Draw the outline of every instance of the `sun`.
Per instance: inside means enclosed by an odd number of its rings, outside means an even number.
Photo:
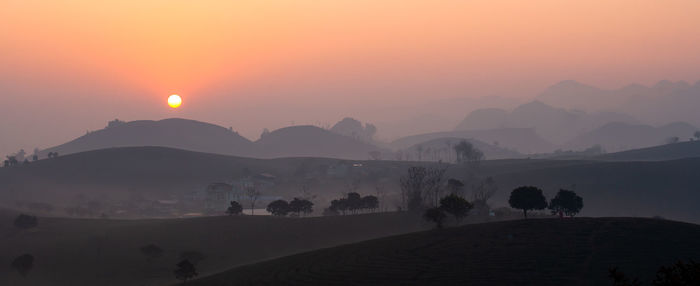
[[[168,105],[172,108],[178,108],[182,104],[182,100],[180,96],[176,94],[175,94],[168,96]]]

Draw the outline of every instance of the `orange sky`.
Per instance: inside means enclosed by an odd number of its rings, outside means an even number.
[[[448,97],[496,95],[530,98],[549,85],[567,78],[610,88],[632,83],[652,84],[661,79],[697,81],[700,76],[700,0],[495,1],[317,0],[166,1],[136,0],[109,1],[65,0],[60,1],[4,0],[0,5],[0,103],[13,109],[0,116],[3,121],[19,119],[20,125],[1,124],[0,131],[14,138],[1,140],[0,151],[33,146],[47,147],[89,129],[101,128],[109,118],[154,119],[174,116],[198,119],[232,127],[253,138],[264,127],[274,128],[293,120],[336,121],[340,115],[334,105],[346,106],[348,115],[359,114],[372,121],[381,117],[360,112],[368,100],[380,105],[400,101],[417,101]],[[174,112],[166,108],[165,99],[169,93],[180,93],[184,99],[183,109]],[[318,108],[319,114],[299,114],[279,108],[280,103]],[[58,132],[57,138],[45,134],[48,129]],[[260,115],[260,110],[269,110],[272,114]],[[40,110],[29,117],[27,110]]]

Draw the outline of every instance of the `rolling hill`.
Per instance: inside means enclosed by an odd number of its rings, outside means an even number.
[[[312,158],[254,159],[201,153],[158,147],[134,147],[99,150],[69,155],[9,168],[0,168],[0,202],[11,204],[18,200],[44,202],[63,205],[74,200],[76,195],[83,194],[93,199],[120,200],[137,194],[155,199],[172,199],[194,189],[203,188],[209,184],[243,176],[244,172],[271,174],[276,177],[277,185],[264,191],[266,195],[295,196],[301,180],[310,176],[319,183],[313,193],[324,199],[335,198],[346,189],[349,181],[358,181],[360,193],[374,193],[376,186],[382,182],[388,186],[386,190],[390,195],[400,192],[394,185],[410,166],[438,166],[437,163],[402,161],[347,161],[336,159]],[[700,184],[697,169],[700,165],[700,157],[669,161],[653,161],[545,160],[523,159],[482,161],[477,170],[467,171],[463,165],[448,165],[447,176],[463,180],[470,171],[481,177],[492,176],[500,188],[491,201],[492,206],[506,206],[509,191],[521,185],[534,185],[542,188],[550,198],[559,188],[573,189],[586,199],[583,216],[662,216],[673,219],[696,222],[700,222],[700,211],[695,204],[700,198],[697,188]],[[340,175],[327,172],[331,166],[347,166],[347,173]]]
[[[681,122],[672,123],[656,127],[646,125],[632,124],[613,122],[579,136],[564,145],[566,149],[580,150],[595,145],[601,145],[606,151],[613,152],[655,146],[663,144],[671,137],[677,137],[684,141],[693,136],[693,133],[699,129],[689,124]]]
[[[633,277],[638,277],[647,284],[653,278],[659,266],[672,264],[679,259],[687,260],[700,258],[700,226],[663,220],[619,218],[578,218],[573,220],[537,219],[478,224],[440,230],[427,231],[384,238],[304,253],[240,267],[218,274],[192,281],[190,285],[224,286],[231,285],[525,285],[609,285],[608,269],[616,267]]]
[[[500,129],[476,130],[467,130],[430,133],[414,135],[400,138],[391,142],[390,146],[394,149],[404,149],[423,142],[440,138],[450,137],[468,139],[474,139],[490,143],[500,146],[504,148],[511,149],[524,154],[550,152],[555,149],[555,145],[543,139],[531,128],[502,128]]]
[[[6,216],[0,212],[0,270],[0,285],[106,286],[117,285],[165,285],[174,282],[173,269],[183,251],[195,251],[206,256],[197,266],[201,275],[210,275],[233,267],[310,250],[425,229],[420,220],[408,219],[403,214],[383,214],[306,218],[301,219],[253,216],[224,216],[186,219],[134,220],[39,218],[38,227],[22,231],[12,225],[13,216]],[[25,279],[8,265],[16,257],[27,252],[35,257],[34,266]],[[164,250],[161,256],[150,260],[140,252],[139,248],[152,243]]]
[[[688,141],[671,144],[668,144],[651,147],[618,152],[605,154],[594,157],[592,159],[600,160],[623,161],[655,161],[674,160],[687,158],[700,157],[700,141]]]
[[[104,129],[92,132],[64,144],[40,151],[39,158],[45,158],[49,152],[57,152],[62,155],[101,149],[120,147],[133,147],[152,146],[167,147],[199,152],[259,158],[294,157],[304,156],[319,157],[327,157],[351,159],[367,159],[371,151],[387,151],[368,143],[313,126],[295,126],[283,128],[264,134],[262,139],[252,142],[232,130],[217,125],[191,120],[174,118],[157,121],[146,120],[127,122],[114,120]]]
[[[476,148],[484,153],[484,159],[487,160],[506,159],[521,158],[524,156],[515,151],[492,145],[476,139],[468,139],[453,137],[447,137],[434,139],[414,145],[404,150],[409,154],[412,154],[412,159],[417,159],[416,155],[419,149],[424,153],[422,157],[423,160],[435,161],[441,160],[446,162],[455,161],[454,156],[455,158],[453,146],[464,140],[470,143]]]

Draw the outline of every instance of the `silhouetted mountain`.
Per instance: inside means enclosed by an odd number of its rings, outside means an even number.
[[[669,122],[682,121],[691,123],[696,125],[700,124],[700,115],[695,108],[700,105],[700,82],[692,85],[684,81],[674,82],[663,80],[650,87],[637,84],[628,85],[619,89],[605,90],[571,81],[565,81],[552,86],[539,95],[536,99],[551,105],[569,109],[577,109],[589,111],[597,111],[602,110],[628,114],[646,123],[655,124],[664,124]]]
[[[456,130],[475,130],[501,128],[533,128],[541,136],[551,142],[559,144],[567,141],[580,134],[598,127],[606,123],[614,121],[631,122],[636,122],[633,118],[623,114],[608,112],[602,112],[590,114],[586,112],[553,107],[539,101],[534,101],[519,106],[510,112],[499,109],[482,109],[471,112],[456,128]]]
[[[503,159],[522,158],[523,155],[515,151],[492,145],[476,139],[467,139],[455,137],[443,137],[416,144],[404,150],[405,155],[410,155],[412,160],[417,160],[419,150],[423,153],[421,156],[422,160],[432,161],[455,162],[455,155],[454,146],[463,140],[468,142],[485,154],[483,159],[490,160]]]
[[[492,145],[497,145],[501,147],[517,151],[524,154],[551,152],[556,148],[552,143],[548,142],[535,133],[535,130],[530,128],[502,128],[500,129],[479,130],[457,131],[441,132],[422,134],[404,137],[394,141],[389,145],[394,149],[404,149],[420,143],[440,138],[450,137],[466,139],[476,139],[485,142],[491,142]]]
[[[349,137],[337,134],[321,128],[313,126],[293,126],[291,127],[281,128],[263,136],[255,143],[259,148],[258,156],[263,158],[286,157],[324,157],[354,159],[369,159],[369,151],[384,151],[379,148],[368,143]]]
[[[595,145],[601,145],[606,151],[611,152],[641,148],[665,144],[670,137],[679,137],[680,140],[684,141],[692,137],[697,128],[689,124],[679,122],[657,127],[646,125],[638,125],[614,122],[605,125],[592,131],[581,135],[570,141],[564,145],[564,149],[580,150]]]
[[[57,152],[61,155],[100,149],[119,147],[158,146],[175,148],[192,151],[229,155],[264,158],[297,156],[330,157],[352,159],[367,159],[370,151],[385,151],[375,146],[357,139],[341,135],[313,126],[296,126],[284,128],[263,134],[260,140],[252,142],[233,131],[220,126],[186,119],[166,119],[158,121],[135,121],[129,122],[113,121],[104,129],[92,132],[67,143],[41,151],[40,157],[45,158],[49,152]]]
[[[104,129],[92,132],[64,144],[40,151],[40,157],[45,158],[49,152],[57,152],[61,155],[100,149],[118,147],[153,146],[169,147],[201,152],[245,156],[253,153],[254,149],[253,143],[232,130],[217,125],[191,120],[174,118],[157,121],[143,120],[129,122],[113,121]]]

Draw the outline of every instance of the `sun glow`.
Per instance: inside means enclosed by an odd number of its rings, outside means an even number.
[[[182,104],[182,100],[180,96],[176,94],[175,94],[168,96],[168,105],[172,108],[178,108]]]

